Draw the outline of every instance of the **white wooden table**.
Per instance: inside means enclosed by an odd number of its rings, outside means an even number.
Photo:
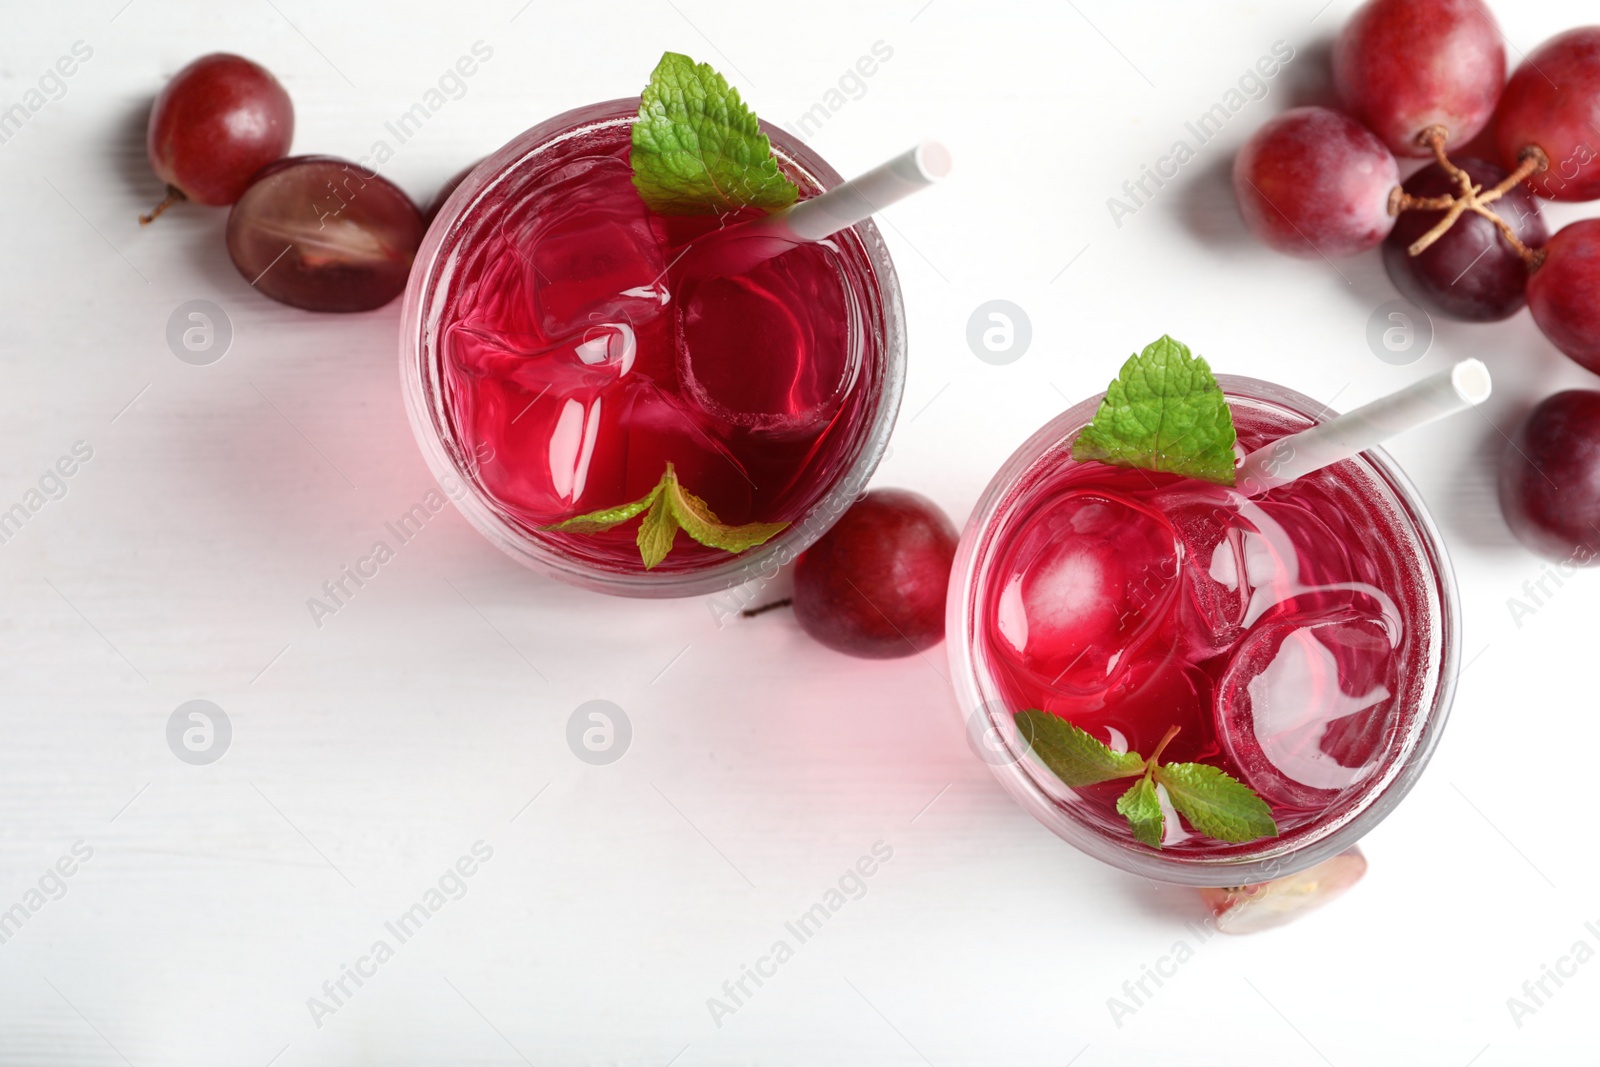
[[[395,3],[8,2],[0,38],[0,106],[43,97],[0,145],[0,512],[22,503],[28,517],[0,547],[0,913],[0,1062],[19,1065],[674,1064],[1515,1064],[1591,1057],[1600,964],[1583,964],[1517,1021],[1506,1003],[1582,942],[1600,949],[1593,814],[1595,576],[1582,574],[1519,620],[1506,605],[1542,567],[1508,538],[1493,498],[1493,459],[1521,411],[1557,387],[1597,384],[1542,341],[1525,314],[1495,327],[1438,322],[1431,352],[1410,367],[1380,362],[1364,341],[1369,315],[1394,295],[1375,254],[1337,265],[1284,260],[1245,238],[1227,188],[1232,151],[1269,114],[1323,92],[1326,48],[1350,0],[1243,3],[828,2],[794,12],[717,0]],[[951,144],[958,168],[946,187],[893,210],[886,230],[903,278],[913,348],[906,403],[879,483],[923,490],[961,521],[1003,457],[1062,406],[1102,387],[1129,351],[1169,331],[1230,372],[1267,377],[1346,407],[1468,354],[1488,360],[1499,385],[1487,410],[1408,437],[1393,448],[1437,512],[1455,553],[1465,610],[1467,672],[1442,749],[1410,799],[1364,842],[1372,873],[1340,904],[1269,936],[1197,941],[1195,897],[1125,877],[1072,851],[1012,806],[966,747],[942,656],[870,664],[813,645],[783,613],[720,627],[710,600],[635,603],[578,592],[522,572],[446,509],[319,628],[306,603],[431,487],[403,416],[395,357],[398,307],[347,317],[301,314],[254,294],[225,257],[222,211],[183,206],[144,231],[134,221],[161,193],[144,160],[143,119],[164,77],[208,50],[242,51],[277,72],[297,102],[296,150],[360,156],[391,140],[386,173],[422,200],[459,167],[555,111],[635,92],[667,48],[717,63],[769,120],[810,123],[815,145],[848,174],[931,134]],[[1107,206],[1281,40],[1296,56],[1152,197],[1115,222]],[[965,342],[969,315],[990,299],[1012,300],[1031,318],[1032,346],[1005,366],[978,360]],[[220,361],[192,366],[168,348],[168,317],[191,299],[221,306],[233,335]],[[632,740],[620,761],[591,766],[568,748],[568,718],[597,698],[625,710]],[[232,729],[223,759],[193,765],[168,748],[168,719],[188,700],[213,701]],[[402,146],[385,129],[480,40],[493,56]],[[1550,2],[1499,6],[1514,57],[1593,9]],[[1182,940],[1194,956],[1118,1026],[1107,1003]],[[872,875],[803,943],[786,929],[877,848]],[[93,53],[58,83],[46,75],[79,42]],[[770,975],[734,1001],[724,987],[758,966]],[[846,76],[875,46],[890,53],[869,79]],[[93,455],[58,482],[48,474],[76,447]]]

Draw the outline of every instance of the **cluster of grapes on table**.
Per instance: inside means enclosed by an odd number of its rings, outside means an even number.
[[[1502,321],[1526,305],[1539,329],[1559,350],[1590,371],[1600,373],[1600,218],[1582,219],[1550,235],[1539,202],[1600,200],[1600,25],[1570,29],[1539,45],[1508,77],[1502,33],[1482,0],[1368,0],[1343,27],[1332,52],[1334,84],[1342,110],[1313,106],[1289,109],[1253,133],[1234,162],[1233,187],[1245,224],[1262,243],[1289,254],[1334,259],[1381,245],[1387,273],[1403,295],[1435,315],[1473,322]],[[1500,468],[1500,502],[1512,531],[1534,551],[1574,566],[1600,561],[1600,391],[1570,390],[1548,398],[1531,412],[1505,449]],[[1432,158],[1402,184],[1397,157]],[[1458,154],[1469,145],[1492,158]]]

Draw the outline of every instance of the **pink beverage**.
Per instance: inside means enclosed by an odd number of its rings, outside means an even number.
[[[1271,807],[1280,836],[1234,845],[1203,836],[1169,813],[1161,851],[1138,844],[1115,806],[1129,779],[1070,790],[1030,756],[989,761],[1027,805],[1070,840],[1121,866],[1173,881],[1223,886],[1291,873],[1340,850],[1399,798],[1425,759],[1448,705],[1454,668],[1454,591],[1442,546],[1410,488],[1380,453],[1367,453],[1251,499],[1237,491],[1181,477],[1071,460],[1070,441],[1093,414],[1098,397],[1063,416],[1025,446],[991,486],[958,556],[950,630],[958,677],[986,729],[1000,730],[1019,755],[1011,714],[1030,708],[1057,714],[1113,747],[1149,755],[1172,727],[1179,727],[1161,761],[1210,763],[1252,787]],[[1264,383],[1223,376],[1242,454],[1311,424],[1312,402]]]
[[[727,523],[790,522],[810,542],[827,523],[804,523],[843,483],[866,481],[897,407],[903,350],[898,292],[875,230],[868,225],[796,248],[733,276],[715,276],[717,245],[698,243],[693,277],[678,263],[688,244],[761,212],[721,217],[664,217],[648,210],[633,185],[628,151],[636,101],[618,101],[559,118],[524,136],[474,172],[452,198],[428,240],[445,231],[428,303],[424,379],[437,393],[428,419],[482,511],[464,510],[504,544],[508,535],[563,576],[597,585],[623,574],[622,592],[641,592],[625,576],[644,573],[633,522],[600,534],[555,533],[544,526],[644,497],[672,463],[681,484]],[[717,569],[727,585],[744,558],[701,545],[680,532],[672,552],[645,580],[665,580]],[[786,171],[808,197],[838,180],[776,135],[769,130]],[[790,537],[787,556],[805,547]]]

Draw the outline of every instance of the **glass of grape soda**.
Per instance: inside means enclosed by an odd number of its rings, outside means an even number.
[[[594,104],[557,116],[525,132],[475,168],[446,201],[419,251],[406,296],[401,357],[408,412],[427,461],[468,519],[501,550],[538,571],[587,588],[627,596],[682,596],[710,592],[763,574],[810,545],[862,491],[886,446],[900,399],[906,357],[903,312],[895,270],[878,229],[868,220],[726,276],[684,278],[677,262],[693,241],[761,214],[674,216],[650,212],[633,184],[628,155],[639,99]],[[562,521],[634,501],[650,493],[668,468],[724,524],[787,524],[771,540],[737,554],[680,537],[659,565],[644,566],[633,525],[597,532],[555,530]],[[763,123],[779,166],[807,198],[839,184],[842,178],[810,149]]]
[[[1417,493],[1387,453],[1374,447],[1263,492],[1073,458],[1072,443],[1095,415],[1101,395],[1066,410],[1026,442],[993,478],[964,533],[952,577],[947,628],[958,700],[974,748],[1013,797],[1058,836],[1100,860],[1147,878],[1197,887],[1251,887],[1332,863],[1393,809],[1414,783],[1436,744],[1451,702],[1457,672],[1459,613],[1453,575],[1440,535]],[[1216,768],[1250,788],[1270,809],[1277,833],[1238,843],[1207,836],[1173,811],[1166,793],[1158,845],[1139,842],[1117,806],[1133,777],[1069,787],[1031,750],[1015,716],[1028,709],[1062,718],[1112,749]],[[1218,375],[1243,455],[1325,420],[1327,408],[1284,387],[1248,378]]]

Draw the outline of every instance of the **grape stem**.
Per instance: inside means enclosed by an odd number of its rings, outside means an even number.
[[[170,207],[177,203],[187,199],[186,195],[174,185],[168,185],[165,198],[149,213],[140,215],[139,220],[141,226],[148,225],[161,215]]]
[[[792,598],[784,598],[757,607],[741,610],[741,616],[747,618],[755,617],[767,612],[792,605]]]
[[[1509,223],[1488,206],[1531,175],[1548,169],[1548,157],[1537,145],[1530,145],[1521,152],[1518,167],[1499,183],[1487,190],[1473,183],[1469,174],[1451,162],[1446,151],[1448,132],[1443,126],[1434,125],[1427,128],[1418,137],[1418,143],[1430,148],[1439,164],[1460,186],[1460,194],[1416,198],[1397,185],[1391,192],[1388,207],[1389,215],[1396,216],[1407,210],[1444,210],[1446,215],[1408,247],[1408,255],[1418,256],[1445,234],[1465,212],[1472,211],[1493,223],[1509,246],[1519,255],[1530,273],[1538,269],[1545,257],[1543,249],[1529,248],[1518,236]]]

